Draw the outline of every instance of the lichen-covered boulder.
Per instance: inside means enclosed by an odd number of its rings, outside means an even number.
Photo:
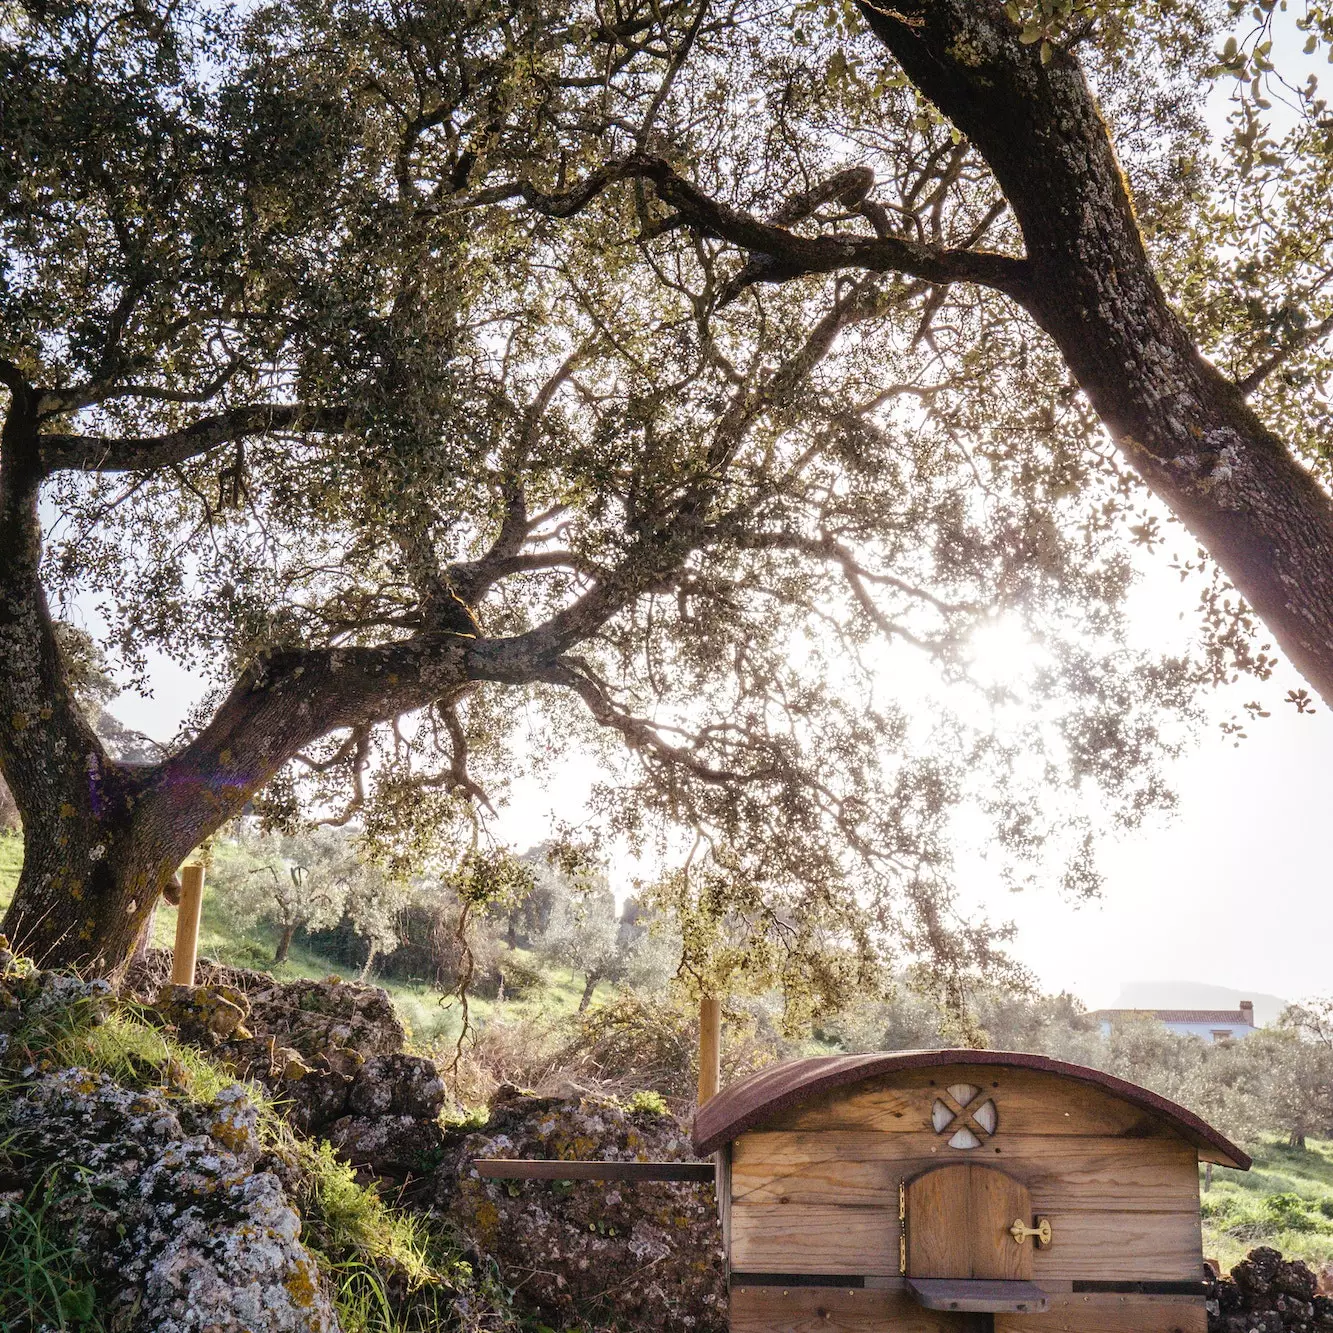
[[[349,1092],[348,1105],[350,1112],[362,1116],[403,1115],[424,1120],[434,1120],[439,1116],[446,1098],[446,1087],[435,1064],[427,1059],[399,1052],[371,1057],[357,1072]]]
[[[629,1111],[607,1101],[534,1098],[503,1086],[492,1099],[490,1119],[483,1129],[449,1134],[434,1179],[434,1208],[464,1231],[478,1251],[497,1261],[518,1298],[547,1323],[578,1323],[579,1327],[635,1327],[675,1333],[717,1333],[726,1327],[726,1300],[720,1232],[712,1187],[696,1184],[495,1180],[479,1176],[470,1163],[477,1158],[691,1160],[694,1156],[686,1132],[671,1116]]]
[[[110,1294],[105,1314],[108,1327],[167,1333],[336,1333],[338,1324],[314,1260],[299,1242],[300,1221],[276,1175],[257,1168],[262,1150],[257,1131],[258,1113],[239,1087],[226,1090],[211,1104],[191,1103],[156,1089],[138,1092],[82,1070],[70,1069],[39,1076],[5,1106],[3,1130],[10,1171],[50,1172],[52,1162],[61,1164],[61,1187],[51,1193],[65,1233],[86,1256],[101,1289]]]
[[[407,1036],[387,994],[380,988],[332,978],[279,983],[269,974],[200,961],[193,988],[163,984],[148,994],[163,972],[165,950],[153,950],[127,974],[126,990],[149,999],[157,1019],[174,1029],[181,1040],[200,1046],[242,1078],[254,1080],[274,1092],[294,1126],[306,1133],[317,1132],[349,1114],[407,1113],[434,1119],[443,1101],[444,1089],[432,1062],[402,1053]],[[383,1102],[385,1110],[365,1109]]]
[[[438,1121],[391,1113],[377,1116],[345,1116],[327,1127],[321,1132],[342,1159],[352,1165],[363,1177],[367,1173],[382,1180],[404,1181],[410,1176],[429,1175],[441,1159],[445,1133]]]

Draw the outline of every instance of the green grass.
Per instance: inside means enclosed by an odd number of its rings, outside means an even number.
[[[7,908],[12,898],[22,865],[23,848],[21,839],[18,835],[0,832],[0,915]]]
[[[53,1167],[21,1200],[0,1204],[0,1333],[18,1333],[22,1330],[38,1329],[76,1333],[100,1333],[104,1326],[99,1316],[97,1294],[86,1255],[68,1233],[67,1214],[71,1202],[81,1207],[98,1206],[89,1197],[78,1169]]]
[[[1291,1259],[1302,1259],[1317,1271],[1333,1262],[1333,1141],[1309,1141],[1306,1149],[1296,1149],[1272,1138],[1246,1146],[1255,1159],[1251,1171],[1244,1173],[1215,1167],[1212,1189],[1202,1194],[1205,1255],[1217,1258],[1225,1272],[1257,1245],[1269,1245]]]
[[[268,971],[280,981],[336,976],[344,980],[356,979],[357,971],[300,945],[293,945],[285,964],[272,962],[277,933],[261,923],[240,928],[223,909],[219,898],[205,890],[198,953],[228,965]],[[427,984],[373,977],[389,994],[413,1044],[427,1050],[455,1041],[459,1024],[458,1005]],[[536,1017],[551,1018],[575,1013],[582,993],[582,980],[565,969],[542,970],[528,950],[517,950],[517,958],[546,977],[543,985],[523,996],[504,1001],[505,1016],[514,1022]],[[22,863],[22,838],[0,833],[0,915],[11,901]],[[163,902],[155,915],[153,945],[171,949],[175,938],[177,910]],[[496,1002],[474,997],[470,1002],[470,1020],[483,1024],[496,1013]],[[611,988],[603,984],[593,998],[604,997]]]

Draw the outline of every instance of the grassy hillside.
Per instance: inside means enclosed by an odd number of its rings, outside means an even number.
[[[334,976],[353,980],[356,972],[324,956],[294,944],[287,962],[279,966],[272,963],[276,937],[268,927],[257,924],[241,930],[220,908],[219,900],[206,889],[200,931],[199,954],[231,965],[270,971],[280,980]],[[375,979],[390,994],[415,1043],[424,1046],[453,1039],[459,1027],[455,1009],[443,1007],[441,993],[427,986]],[[566,971],[543,969],[524,950],[517,951],[528,967],[544,973],[545,983],[523,999],[506,1001],[506,1016],[519,1021],[526,1014],[561,1015],[576,1011],[583,985]],[[22,862],[22,838],[0,834],[0,915],[12,899]],[[155,918],[154,944],[170,948],[174,942],[177,910],[162,902]],[[494,1002],[476,999],[470,1005],[473,1020],[484,1021],[494,1010]],[[603,985],[596,994],[604,996],[610,987]]]
[[[1270,1244],[1292,1258],[1302,1258],[1317,1270],[1333,1263],[1333,1141],[1311,1141],[1307,1149],[1293,1149],[1274,1139],[1246,1145],[1256,1160],[1248,1174],[1215,1168],[1212,1187],[1201,1194],[1204,1223],[1204,1251],[1227,1270],[1257,1244]],[[277,967],[272,964],[273,934],[263,925],[240,930],[221,911],[217,898],[206,893],[201,932],[201,953],[230,964],[269,970],[281,979],[335,975],[350,979],[355,973],[325,957],[294,945],[288,963]],[[442,1007],[440,993],[422,985],[383,983],[418,1045],[427,1046],[452,1039],[458,1028],[455,1010]],[[576,1010],[582,985],[566,972],[545,970],[545,984],[523,999],[506,1001],[506,1016],[520,1023],[524,1016],[567,1014]],[[0,913],[9,903],[22,863],[22,840],[0,834]],[[177,912],[163,903],[156,918],[155,942],[169,948],[174,939]],[[479,999],[472,1004],[473,1017],[483,1021],[494,1013],[494,1003]]]
[[[22,864],[22,841],[18,836],[0,832],[0,913],[7,907],[12,897]]]
[[[1215,1167],[1212,1188],[1202,1194],[1205,1254],[1218,1259],[1225,1272],[1256,1245],[1271,1245],[1289,1258],[1301,1258],[1317,1271],[1333,1263],[1333,1141],[1310,1141],[1306,1149],[1295,1149],[1272,1139],[1245,1146],[1254,1155],[1254,1166],[1248,1174]]]

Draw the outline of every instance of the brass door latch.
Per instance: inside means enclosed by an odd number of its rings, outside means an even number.
[[[1021,1219],[1016,1219],[1009,1229],[1009,1233],[1017,1244],[1021,1245],[1026,1237],[1032,1237],[1037,1248],[1042,1249],[1049,1247],[1052,1241],[1052,1230],[1049,1218],[1040,1215],[1036,1220],[1038,1225],[1034,1228],[1026,1226]]]

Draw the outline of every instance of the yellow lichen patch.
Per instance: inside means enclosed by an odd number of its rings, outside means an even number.
[[[477,1230],[481,1238],[486,1245],[493,1244],[498,1234],[500,1222],[500,1215],[498,1207],[489,1199],[478,1205],[474,1213],[474,1219]]]
[[[250,1137],[248,1129],[224,1119],[220,1119],[211,1126],[209,1131],[212,1138],[223,1146],[233,1152],[238,1152],[245,1147]]]
[[[310,1265],[303,1261],[297,1261],[292,1266],[285,1280],[284,1284],[293,1304],[298,1308],[309,1308],[314,1305],[319,1290],[310,1269]]]
[[[11,724],[14,730],[19,731],[24,731],[28,727],[30,720],[27,713],[21,711],[13,714],[11,718]]]

